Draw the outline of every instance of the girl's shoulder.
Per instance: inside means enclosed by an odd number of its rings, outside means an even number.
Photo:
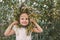
[[[13,28],[17,28],[19,26],[15,25],[14,24]]]
[[[17,30],[18,26],[16,25],[14,25],[12,29],[15,31]]]

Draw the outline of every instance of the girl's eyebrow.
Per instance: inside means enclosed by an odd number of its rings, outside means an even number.
[[[25,16],[21,16],[19,17],[23,17]]]
[[[25,16],[20,16],[23,17]]]
[[[20,18],[30,18],[28,17],[20,16]]]

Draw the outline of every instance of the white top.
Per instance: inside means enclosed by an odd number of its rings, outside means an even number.
[[[30,35],[27,36],[26,31],[26,29],[24,28],[19,28],[15,26],[14,25],[13,29],[15,32],[16,36],[16,40],[31,40],[31,32]]]

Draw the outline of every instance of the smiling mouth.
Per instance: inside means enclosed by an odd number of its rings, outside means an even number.
[[[27,22],[22,22],[23,24],[27,24]]]

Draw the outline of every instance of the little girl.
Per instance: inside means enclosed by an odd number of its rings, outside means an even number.
[[[15,21],[10,25],[8,27],[5,31],[4,34],[5,36],[9,36],[15,34],[16,34],[16,40],[32,40],[31,37],[32,32],[40,33],[43,32],[42,28],[37,24],[35,20],[29,18],[29,16],[27,12],[23,12],[17,16],[20,17],[18,19],[20,20],[16,21]],[[30,22],[31,24],[32,22],[35,27],[33,27],[29,30],[30,32],[27,31],[27,30],[29,27]],[[28,36],[28,34],[29,34],[29,35]]]

